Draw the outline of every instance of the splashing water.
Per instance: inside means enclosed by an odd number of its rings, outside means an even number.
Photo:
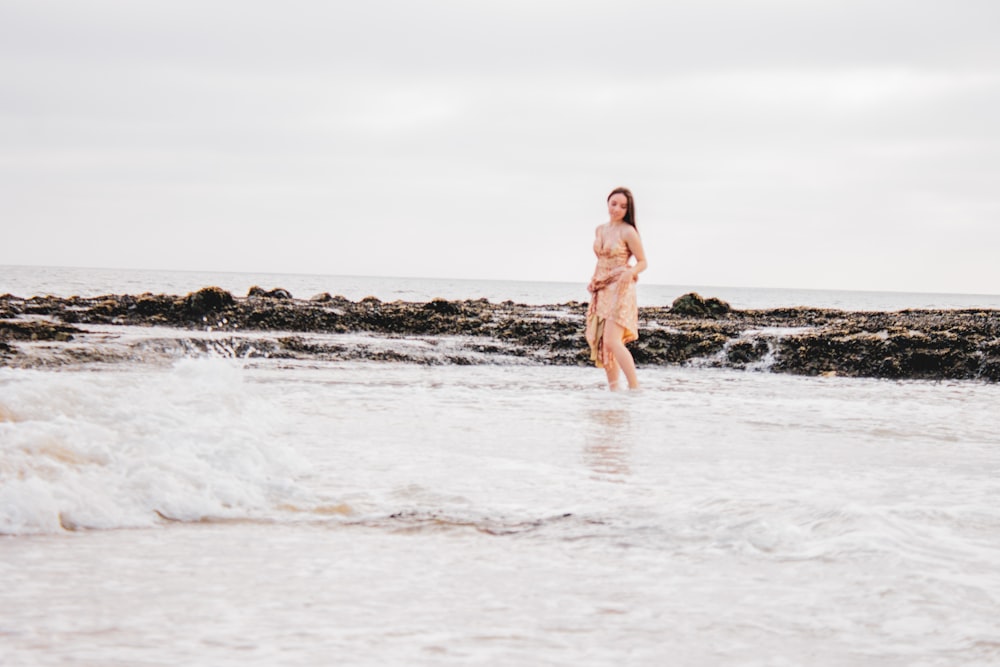
[[[89,372],[57,373],[0,369],[0,445],[2,449],[0,468],[0,533],[48,532],[61,529],[149,526],[162,520],[192,521],[208,517],[239,517],[264,511],[296,491],[294,476],[304,463],[274,435],[282,419],[272,405],[243,381],[243,371],[235,361],[218,358],[185,359],[168,369],[145,369],[100,373]]]
[[[16,536],[0,540],[5,586],[0,589],[0,663],[64,664],[84,656],[96,663],[251,664],[384,664],[549,663],[739,665],[985,665],[1000,659],[1000,554],[995,410],[1000,394],[997,385],[808,378],[708,369],[641,369],[642,393],[613,395],[603,390],[601,372],[588,368],[527,366],[443,366],[218,358],[182,360],[172,365],[50,371],[0,370],[0,526]],[[164,626],[180,641],[162,642]],[[79,530],[146,526],[148,530]],[[65,572],[82,572],[66,587]]]

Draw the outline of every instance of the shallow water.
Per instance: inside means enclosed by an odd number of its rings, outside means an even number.
[[[1000,458],[995,418],[1000,386],[975,383],[902,383],[679,368],[641,369],[641,393],[608,395],[595,369],[534,366],[437,366],[366,363],[307,364],[261,359],[197,358],[166,365],[84,366],[59,372],[0,368],[0,553],[0,665],[430,664],[983,665],[1000,662]]]

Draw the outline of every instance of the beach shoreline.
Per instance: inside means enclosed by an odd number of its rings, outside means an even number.
[[[161,354],[195,354],[222,346],[235,356],[334,361],[391,361],[435,364],[514,363],[584,365],[590,363],[583,331],[587,304],[577,301],[542,306],[486,300],[382,301],[372,296],[355,301],[325,293],[299,300],[283,289],[251,289],[246,297],[237,297],[220,288],[207,287],[184,296],[161,294],[112,294],[94,297],[0,296],[0,366],[49,367],[72,363],[134,361],[150,351],[149,338],[156,332],[172,332],[159,337]],[[645,307],[640,308],[639,340],[629,346],[638,365],[692,365],[797,374],[895,379],[1000,381],[1000,311],[991,309],[852,311],[802,306],[738,311],[723,303],[713,313],[696,294],[693,307]],[[147,331],[141,349],[80,346],[90,339],[114,337],[114,332],[137,328]],[[163,339],[176,341],[172,351],[162,344]]]

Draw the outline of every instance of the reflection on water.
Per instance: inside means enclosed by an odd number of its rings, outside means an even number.
[[[583,454],[586,465],[591,469],[597,479],[623,483],[625,477],[631,474],[629,465],[630,443],[632,436],[632,427],[631,416],[628,410],[621,408],[603,408],[589,411],[587,415],[589,424]]]

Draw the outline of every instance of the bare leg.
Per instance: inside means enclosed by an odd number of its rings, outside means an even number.
[[[609,320],[605,323],[603,343],[611,352],[624,373],[630,389],[637,389],[639,386],[633,357],[622,341],[623,330],[620,325]],[[613,388],[615,387],[609,372],[609,385]],[[617,381],[617,371],[613,380]]]
[[[604,367],[607,376],[608,386],[611,391],[616,391],[620,388],[618,386],[619,376],[619,368],[617,364],[610,364],[611,360],[606,360]]]

